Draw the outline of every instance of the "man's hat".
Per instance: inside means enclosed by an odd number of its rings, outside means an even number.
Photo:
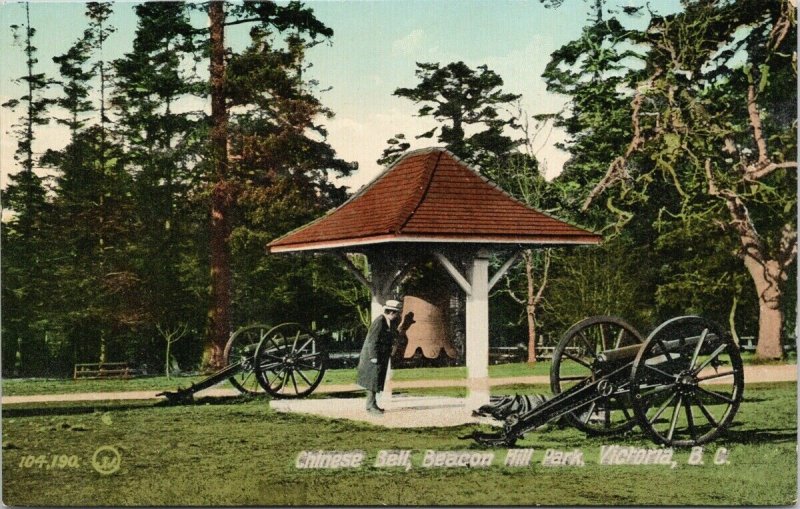
[[[384,311],[400,311],[401,307],[401,303],[399,301],[395,300],[387,300],[383,308]]]

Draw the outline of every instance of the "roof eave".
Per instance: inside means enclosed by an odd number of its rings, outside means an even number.
[[[478,244],[508,244],[553,246],[564,245],[596,245],[602,243],[602,236],[588,233],[584,235],[573,235],[532,237],[490,236],[475,237],[454,235],[450,236],[434,235],[382,235],[353,239],[326,240],[322,241],[293,244],[269,245],[269,253],[282,253],[306,251],[315,251],[391,243],[442,243],[451,245],[455,243]]]

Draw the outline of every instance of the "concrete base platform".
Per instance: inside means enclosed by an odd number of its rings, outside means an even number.
[[[490,419],[472,417],[471,413],[475,409],[466,399],[450,397],[412,396],[401,396],[395,395],[390,401],[378,404],[386,411],[381,415],[372,415],[365,411],[365,398],[346,398],[291,400],[270,400],[270,407],[278,412],[301,413],[333,418],[361,421],[390,428],[445,427],[482,423],[491,424],[497,422]]]

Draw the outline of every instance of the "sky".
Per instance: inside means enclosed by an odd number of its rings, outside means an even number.
[[[588,16],[590,1],[568,0],[558,9],[546,9],[539,0],[318,0],[306,2],[320,20],[335,31],[331,43],[319,45],[309,51],[308,60],[313,66],[306,75],[320,81],[321,101],[335,113],[335,118],[325,121],[331,144],[342,159],[359,162],[359,171],[339,182],[355,190],[375,177],[381,169],[376,162],[391,136],[404,132],[414,148],[430,145],[436,140],[414,140],[414,136],[432,127],[432,120],[415,116],[418,106],[409,100],[393,96],[392,92],[399,87],[414,87],[418,82],[414,74],[416,62],[464,62],[471,67],[485,64],[504,79],[504,91],[522,94],[522,105],[527,114],[554,113],[562,109],[567,99],[547,92],[541,75],[553,51],[579,36]],[[31,23],[37,30],[35,44],[38,48],[38,71],[56,75],[52,57],[63,53],[80,35],[85,26],[82,2],[33,2],[31,6]],[[0,1],[0,102],[22,95],[23,89],[12,81],[25,73],[24,56],[21,48],[14,46],[10,25],[24,23],[24,7],[21,3]],[[132,2],[117,2],[111,21],[118,29],[109,41],[104,55],[109,59],[120,57],[131,48],[136,21]],[[564,134],[545,125],[536,138],[535,150],[548,178],[557,175],[569,155],[555,147],[555,143],[564,140]],[[8,174],[19,170],[12,157],[17,142],[7,134],[17,117],[4,108],[0,112],[0,185],[5,186]],[[52,123],[38,130],[39,142],[33,149],[62,148],[68,141],[66,130]],[[243,43],[246,30],[231,34],[230,44]]]

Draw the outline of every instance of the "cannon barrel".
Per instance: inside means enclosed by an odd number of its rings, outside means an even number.
[[[602,351],[598,356],[598,360],[602,362],[625,362],[633,360],[643,346],[643,344],[637,344],[624,347]],[[654,352],[658,352],[662,353],[675,351],[678,348],[685,346],[695,346],[703,336],[707,344],[714,344],[717,340],[717,335],[713,333],[709,333],[704,336],[701,335],[672,340],[663,341],[663,349],[657,344]]]

